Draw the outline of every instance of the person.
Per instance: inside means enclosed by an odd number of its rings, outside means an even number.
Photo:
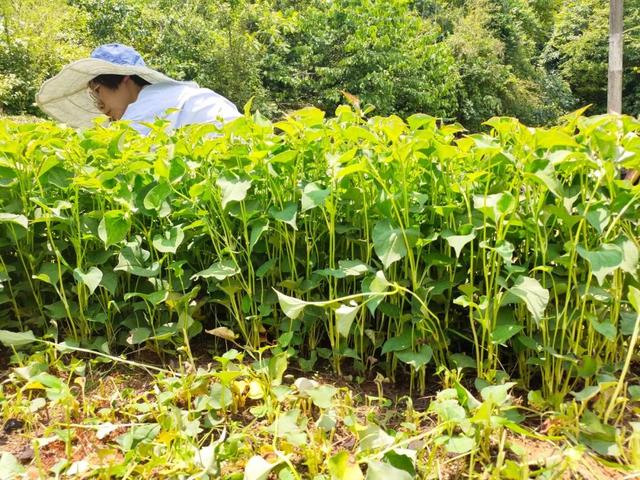
[[[147,66],[139,53],[131,47],[116,43],[98,46],[88,58],[78,60],[64,67],[60,73],[44,82],[36,97],[37,105],[51,117],[72,127],[90,127],[97,116],[104,114],[112,121],[127,120],[131,122],[131,126],[145,136],[151,129],[144,122],[152,122],[157,118],[167,119],[171,128],[178,128],[186,125],[204,123],[221,124],[242,116],[235,105],[223,96],[209,89],[199,87],[197,83],[175,80]]]

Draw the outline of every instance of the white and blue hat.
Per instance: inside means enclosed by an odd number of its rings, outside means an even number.
[[[92,120],[102,114],[95,105],[88,91],[88,82],[99,75],[105,74],[128,75],[137,75],[152,84],[165,82],[176,83],[182,83],[146,66],[144,61],[138,52],[131,47],[114,43],[99,46],[92,52],[90,57],[73,62],[66,66],[55,76],[45,81],[36,97],[37,104],[43,111],[55,119],[73,127],[88,127],[92,125]]]

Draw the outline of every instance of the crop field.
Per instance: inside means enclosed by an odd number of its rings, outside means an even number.
[[[160,119],[146,138],[122,122],[78,131],[48,122],[0,120],[0,343],[0,478],[332,479],[632,479],[640,473],[639,265],[640,186],[621,179],[621,168],[640,169],[640,120],[629,116],[583,116],[583,110],[567,115],[554,127],[531,128],[510,117],[493,117],[476,134],[426,115],[368,117],[356,107],[340,106],[330,119],[316,107],[297,110],[278,123],[250,112],[219,130],[213,125],[192,126],[169,134]]]

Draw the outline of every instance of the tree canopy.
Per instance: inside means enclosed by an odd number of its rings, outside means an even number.
[[[241,106],[252,97],[254,107],[274,118],[301,106],[314,105],[331,112],[350,94],[358,97],[362,105],[373,105],[376,113],[408,115],[419,111],[458,121],[473,129],[492,115],[513,115],[530,124],[546,124],[571,109],[592,103],[592,114],[606,110],[608,4],[598,0],[341,0],[319,2],[283,0],[187,0],[181,3],[162,0],[55,0],[44,3],[29,0],[3,1],[0,43],[0,105],[5,114],[41,114],[33,101],[41,82],[56,73],[65,63],[86,56],[98,44],[118,41],[135,47],[150,65],[178,79],[190,79],[217,91]],[[640,112],[639,84],[640,36],[640,4],[626,1],[624,112],[635,115]]]

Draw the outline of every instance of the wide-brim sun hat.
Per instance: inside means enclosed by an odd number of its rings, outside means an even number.
[[[67,65],[55,76],[45,81],[36,97],[37,104],[43,111],[55,119],[73,127],[90,127],[97,116],[103,115],[96,106],[89,93],[88,86],[89,81],[102,74],[130,75],[137,75],[152,84],[165,82],[174,83],[183,83],[146,66],[144,61],[139,53],[131,47],[115,43],[99,46],[92,52],[90,57],[78,60]]]

